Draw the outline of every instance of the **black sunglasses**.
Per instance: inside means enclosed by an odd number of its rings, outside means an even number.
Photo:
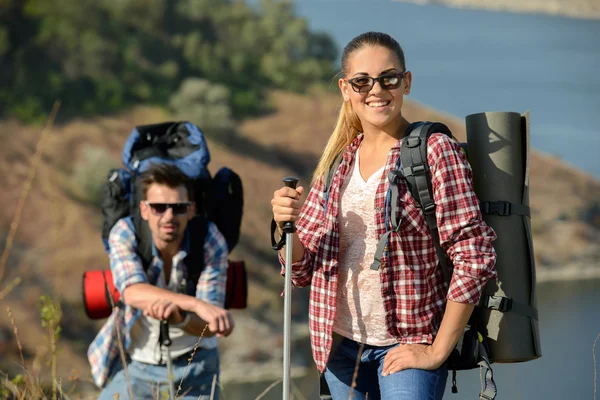
[[[360,93],[368,93],[373,87],[376,81],[379,82],[380,86],[385,90],[393,90],[399,88],[401,84],[402,79],[407,71],[399,73],[389,73],[383,74],[377,77],[363,76],[359,76],[351,79],[347,79],[347,81],[352,87],[355,92]]]
[[[167,209],[171,208],[174,215],[183,215],[187,214],[192,204],[191,202],[171,203],[151,203],[145,200],[145,204],[150,207],[153,213],[157,215],[163,215],[167,210]]]

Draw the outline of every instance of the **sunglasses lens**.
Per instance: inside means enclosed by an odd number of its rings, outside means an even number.
[[[400,86],[401,78],[397,75],[384,75],[380,77],[380,83],[382,87],[389,90],[390,89],[395,89],[399,87]]]
[[[368,92],[372,89],[373,82],[372,78],[368,77],[359,77],[351,80],[350,82],[356,92],[363,93]]]
[[[157,214],[162,214],[166,212],[168,204],[156,203],[151,203],[150,206],[153,212]]]
[[[172,205],[173,213],[177,215],[182,215],[187,213],[189,205],[185,203],[178,203]]]

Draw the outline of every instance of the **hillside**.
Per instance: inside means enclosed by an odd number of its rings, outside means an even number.
[[[106,164],[92,165],[94,151],[105,151],[113,157],[115,166],[119,163],[121,147],[134,126],[168,120],[171,116],[156,108],[140,107],[125,114],[73,121],[54,126],[43,146],[43,157],[23,211],[23,215],[5,276],[0,282],[0,291],[17,276],[24,280],[2,303],[0,314],[0,371],[20,372],[19,353],[6,307],[10,307],[29,371],[47,376],[47,370],[41,361],[33,362],[37,354],[42,361],[48,356],[47,331],[41,327],[37,304],[41,294],[50,294],[60,298],[64,314],[58,357],[58,374],[69,387],[68,380],[78,381],[78,388],[91,388],[86,349],[102,322],[89,322],[81,308],[81,276],[85,270],[108,267],[100,236],[101,213],[85,200],[73,181],[85,166],[89,179],[106,176]],[[301,177],[301,183],[306,185],[320,152],[332,129],[337,115],[338,97],[324,93],[304,96],[275,92],[270,96],[277,112],[245,122],[239,127],[238,137],[209,138],[213,172],[223,165],[231,166],[242,175],[245,191],[245,209],[241,242],[231,258],[245,259],[250,270],[250,310],[235,313],[237,328],[233,336],[222,341],[224,381],[280,376],[280,358],[283,302],[279,295],[283,286],[269,238],[270,200],[284,176],[293,175]],[[600,276],[600,212],[597,201],[600,197],[600,182],[563,164],[560,160],[534,152],[531,156],[531,204],[533,212],[534,243],[539,280],[580,278],[584,272],[591,276]],[[0,244],[2,248],[29,170],[41,128],[0,120],[0,188]],[[410,120],[440,120],[447,123],[458,137],[464,139],[465,131],[463,120],[438,113],[414,102],[405,105],[405,115]],[[305,337],[307,290],[294,291],[294,317],[299,323],[295,329],[296,337]],[[297,368],[312,366],[310,353],[295,352],[294,364]]]

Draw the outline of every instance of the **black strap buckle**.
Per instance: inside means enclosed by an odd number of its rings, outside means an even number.
[[[427,204],[423,204],[423,210],[424,214],[430,214],[434,212],[435,212],[436,206],[436,204],[432,201]]]
[[[420,175],[426,173],[427,170],[425,165],[423,164],[417,164],[410,167],[403,167],[403,175],[406,176]]]
[[[407,137],[406,142],[407,147],[412,148],[417,147],[421,144],[421,140],[420,137]]]
[[[502,312],[506,312],[511,311],[513,303],[513,299],[508,297],[500,296],[488,296],[484,303],[485,307],[490,309],[497,310]]]
[[[400,176],[402,176],[401,172],[400,172],[396,170],[391,170],[388,174],[388,179],[391,185],[397,185],[399,180]]]
[[[483,202],[481,205],[481,211],[486,214],[489,214],[501,216],[507,216],[511,215],[511,203],[504,201],[495,201],[493,202]]]

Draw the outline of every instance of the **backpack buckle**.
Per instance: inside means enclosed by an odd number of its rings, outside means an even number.
[[[487,296],[487,300],[484,303],[485,307],[503,312],[507,312],[511,310],[513,301],[512,298],[501,296]]]
[[[481,209],[483,213],[501,216],[507,216],[511,215],[511,203],[504,201],[494,201],[492,202],[483,202]]]
[[[436,206],[434,202],[431,202],[431,203],[423,205],[423,211],[425,214],[429,214],[435,211],[436,207]]]
[[[402,175],[401,172],[400,172],[396,170],[393,170],[388,173],[388,179],[391,185],[397,185],[400,177]]]
[[[420,175],[424,174],[427,170],[424,164],[418,164],[408,167],[404,167],[403,170],[404,176],[407,176]]]
[[[412,148],[420,146],[421,142],[421,141],[420,137],[409,137],[406,139],[406,143],[407,147]]]

